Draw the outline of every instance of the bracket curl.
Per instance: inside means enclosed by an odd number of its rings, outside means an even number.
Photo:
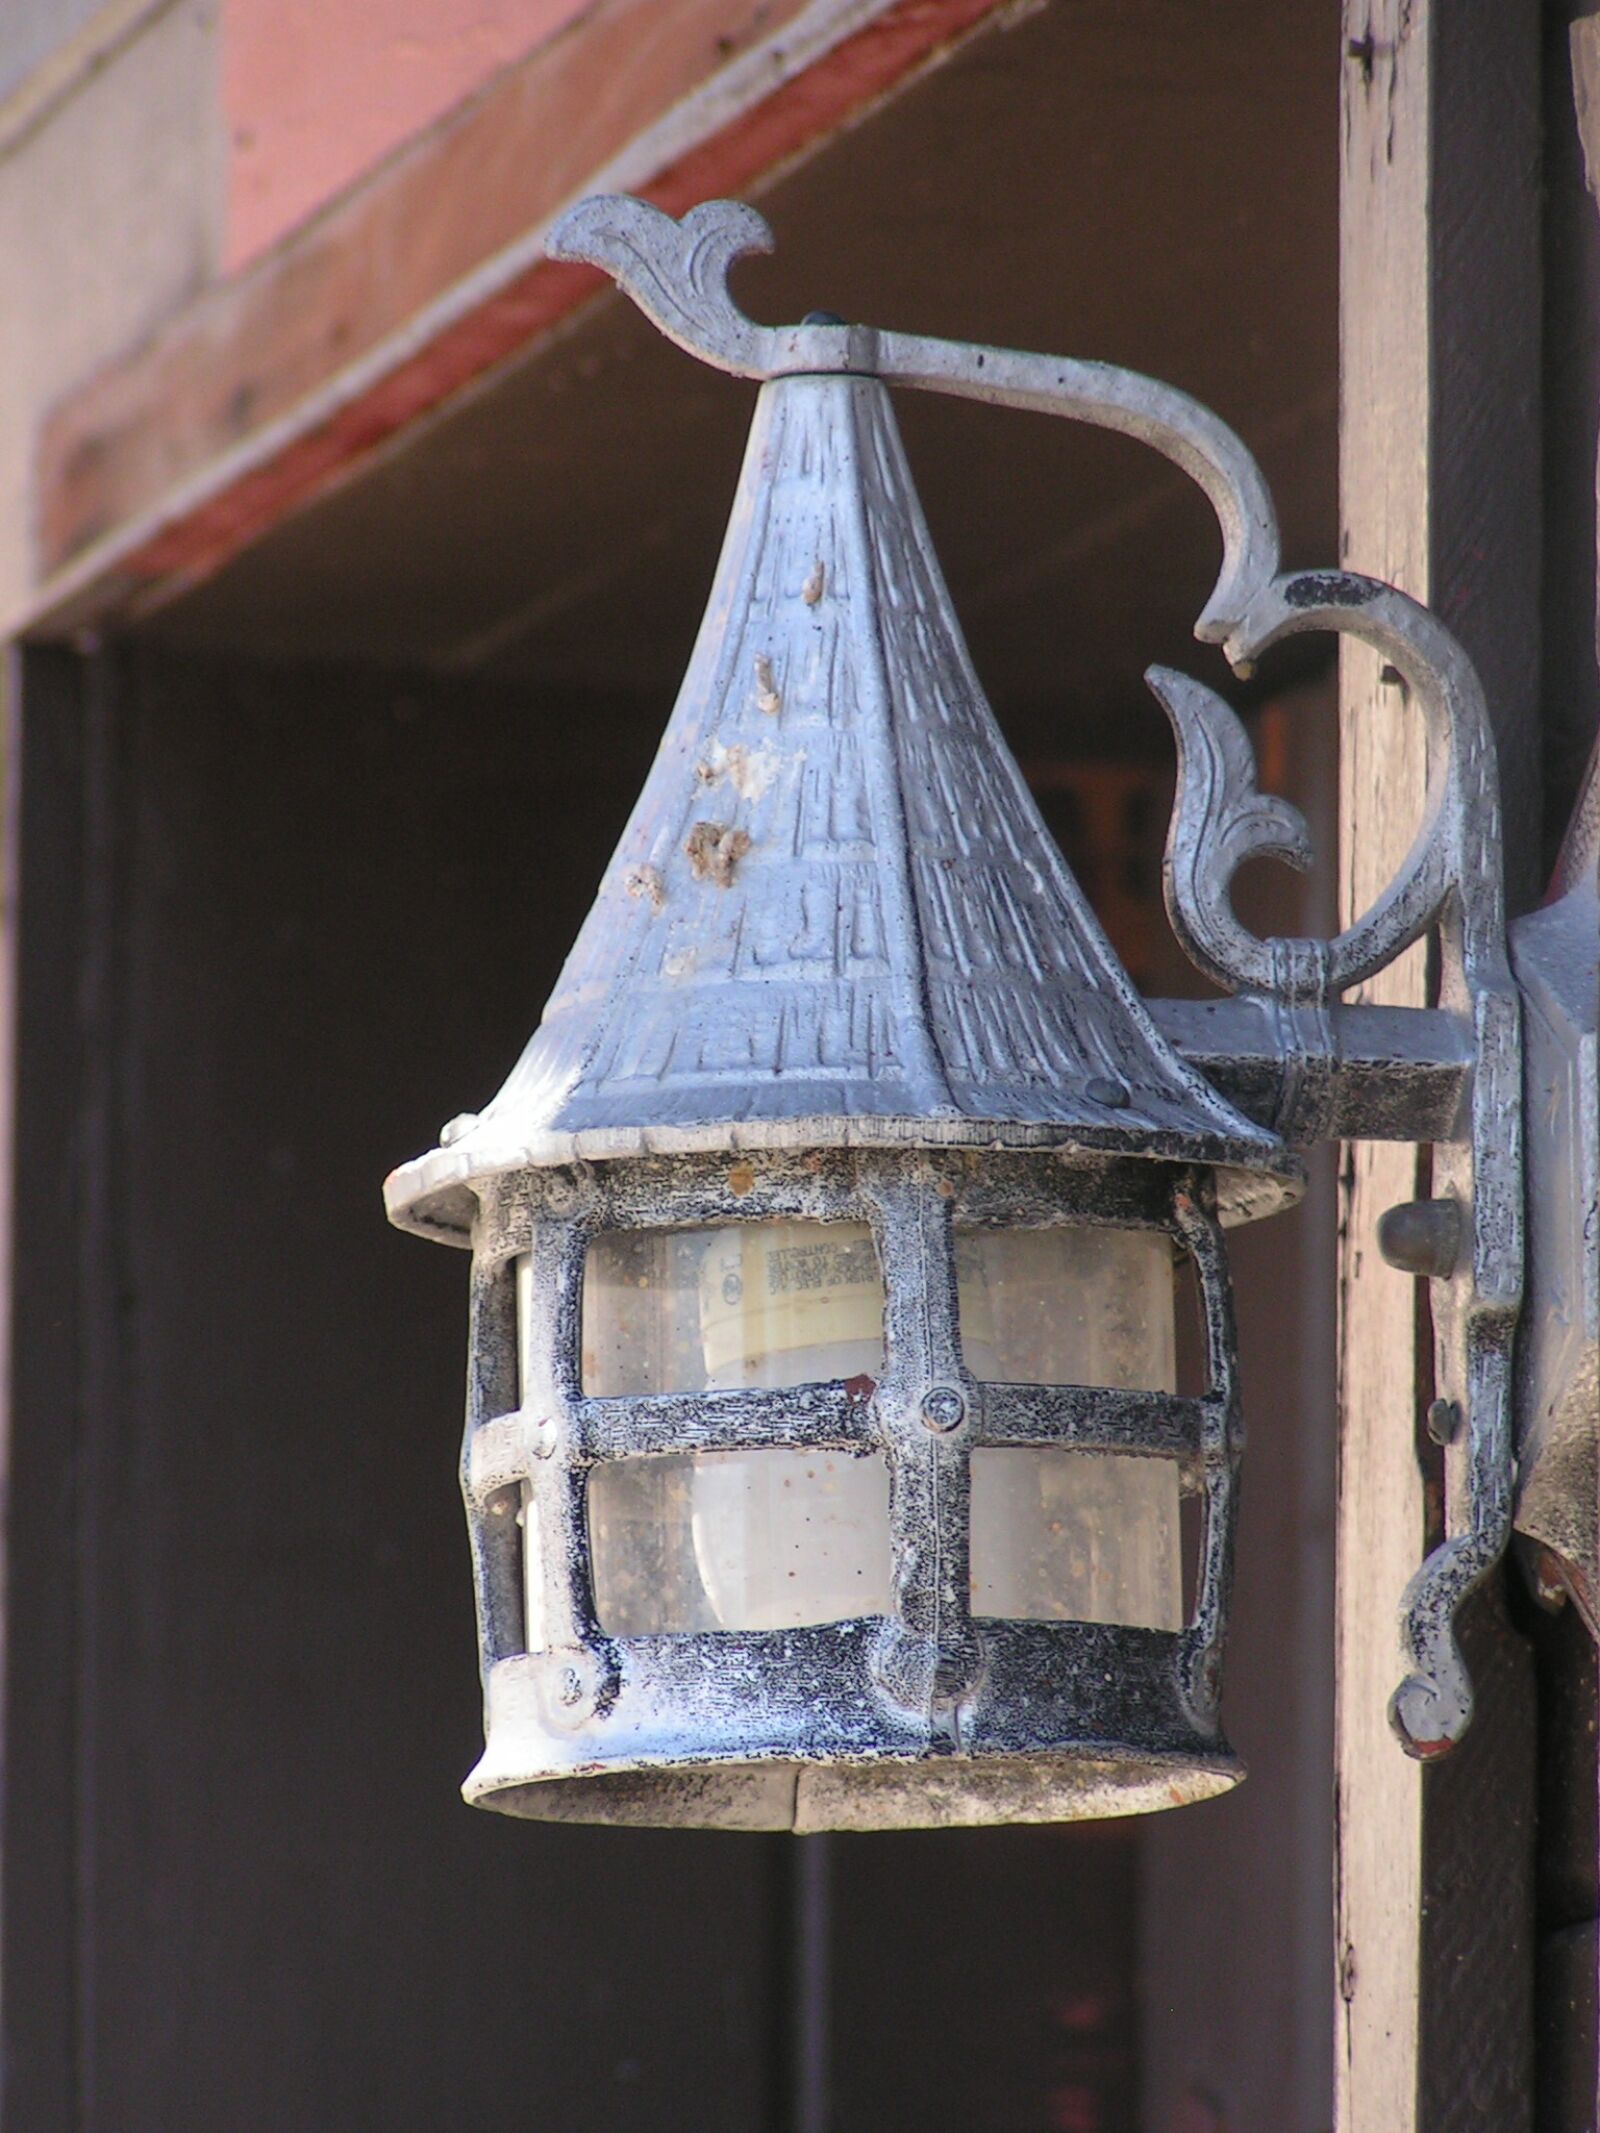
[[[1433,1192],[1461,1204],[1472,1248],[1432,1283],[1437,1391],[1463,1413],[1465,1426],[1447,1452],[1447,1504],[1452,1532],[1412,1577],[1401,1604],[1401,1641],[1411,1668],[1390,1701],[1390,1721],[1406,1750],[1422,1760],[1446,1754],[1470,1725],[1474,1695],[1454,1627],[1460,1607],[1495,1567],[1510,1537],[1513,1496],[1512,1346],[1521,1297],[1523,1258],[1520,1008],[1506,953],[1496,765],[1482,687],[1462,647],[1426,609],[1393,588],[1345,571],[1274,576],[1251,591],[1229,636],[1229,656],[1248,661],[1286,635],[1323,628],[1354,636],[1379,652],[1425,720],[1430,771],[1422,822],[1394,877],[1369,909],[1329,942],[1262,941],[1238,924],[1228,895],[1241,861],[1266,852],[1300,865],[1309,854],[1297,816],[1257,791],[1253,753],[1233,711],[1208,688],[1165,669],[1147,676],[1173,725],[1179,748],[1179,783],[1163,872],[1169,916],[1190,959],[1226,988],[1264,999],[1292,1043],[1295,981],[1311,990],[1316,1010],[1380,971],[1436,925],[1441,949],[1440,1005],[1469,1029],[1475,1065],[1469,1114],[1460,1137],[1434,1147]]]
[[[1475,1069],[1465,1130],[1435,1149],[1434,1192],[1460,1200],[1472,1249],[1434,1289],[1439,1393],[1459,1404],[1467,1422],[1448,1454],[1450,1535],[1413,1577],[1403,1604],[1402,1641],[1413,1669],[1394,1696],[1390,1716],[1408,1751],[1424,1759],[1446,1752],[1469,1724],[1473,1697],[1453,1625],[1462,1601],[1492,1570],[1510,1535],[1512,1469],[1511,1346],[1522,1282],[1520,1011],[1506,956],[1496,766],[1481,686],[1461,646],[1425,608],[1390,586],[1341,570],[1283,574],[1273,502],[1255,459],[1228,425],[1181,391],[1114,366],[820,322],[771,329],[748,320],[727,291],[727,273],[742,255],[773,249],[766,220],[740,202],[707,202],[677,221],[639,200],[601,197],[583,201],[556,221],[546,242],[551,257],[603,266],[677,345],[740,377],[840,372],[1073,419],[1139,439],[1182,468],[1209,497],[1223,536],[1223,565],[1194,633],[1221,646],[1239,673],[1281,637],[1316,629],[1349,634],[1372,646],[1395,671],[1426,722],[1430,773],[1423,818],[1412,847],[1380,898],[1330,942],[1258,939],[1233,914],[1229,885],[1246,858],[1268,854],[1305,868],[1313,856],[1305,820],[1285,801],[1259,792],[1250,741],[1232,709],[1207,687],[1165,668],[1148,677],[1176,732],[1180,774],[1165,871],[1167,906],[1184,949],[1210,978],[1264,1001],[1282,1038],[1288,1085],[1313,1056],[1300,1031],[1320,1032],[1316,1053],[1326,1066],[1328,1003],[1382,969],[1435,925],[1442,945],[1440,1007],[1470,1030]],[[1302,1139],[1323,1131],[1314,1102],[1298,1116]],[[1282,1130],[1296,1138],[1292,1104]]]
[[[745,376],[761,370],[772,357],[773,332],[750,321],[734,303],[727,289],[727,274],[740,257],[774,251],[773,232],[763,216],[742,202],[714,201],[701,204],[677,220],[641,200],[624,195],[597,195],[584,199],[561,216],[548,233],[544,249],[552,260],[587,263],[605,270],[671,341],[719,367]]]

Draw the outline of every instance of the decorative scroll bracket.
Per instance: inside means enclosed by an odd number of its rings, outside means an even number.
[[[1306,823],[1286,801],[1259,792],[1249,738],[1229,706],[1206,686],[1166,669],[1148,677],[1177,735],[1180,778],[1164,868],[1167,906],[1180,941],[1199,969],[1267,1014],[1279,1056],[1274,1126],[1299,1145],[1342,1132],[1425,1139],[1438,1131],[1433,1062],[1454,1047],[1467,1058],[1470,1094],[1449,1135],[1434,1141],[1434,1191],[1459,1206],[1462,1246],[1451,1263],[1432,1266],[1440,1435],[1448,1438],[1448,1536],[1413,1577],[1402,1604],[1401,1637],[1412,1669],[1393,1697],[1390,1716],[1407,1751],[1424,1759],[1447,1752],[1469,1725],[1473,1695],[1454,1630],[1459,1607],[1492,1570],[1509,1540],[1512,1503],[1512,1346],[1523,1276],[1520,1001],[1507,961],[1496,765],[1480,683],[1462,648],[1428,611],[1392,587],[1345,571],[1280,573],[1276,516],[1263,476],[1243,442],[1210,411],[1165,384],[1110,366],[823,322],[773,329],[750,322],[729,296],[726,275],[741,255],[773,249],[767,222],[744,204],[710,201],[677,221],[636,199],[592,198],[563,215],[546,240],[550,256],[604,267],[673,341],[715,366],[747,378],[841,372],[1079,420],[1142,440],[1185,471],[1211,500],[1224,539],[1221,575],[1195,627],[1243,675],[1266,649],[1290,634],[1326,629],[1365,641],[1394,669],[1425,722],[1431,771],[1423,822],[1395,877],[1371,908],[1329,942],[1257,939],[1237,921],[1230,883],[1245,859],[1266,854],[1305,868],[1313,857]],[[1377,1077],[1364,1062],[1361,1098],[1340,1098],[1347,1057],[1336,1033],[1384,1012],[1341,1000],[1434,928],[1442,948],[1438,1007],[1418,1012],[1415,1060],[1396,1044],[1393,1072]]]

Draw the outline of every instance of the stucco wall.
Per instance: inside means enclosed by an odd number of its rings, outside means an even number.
[[[222,10],[222,91],[227,123],[228,167],[223,265],[230,270],[261,252],[412,135],[451,109],[499,69],[584,11],[585,0],[361,0],[361,5],[329,5],[329,0],[227,0]]]
[[[217,0],[177,0],[148,18],[98,65],[88,64],[56,100],[0,147],[0,513],[0,633],[13,628],[33,588],[32,470],[35,441],[45,410],[64,389],[131,345],[209,278],[218,258],[223,140],[220,120]]]

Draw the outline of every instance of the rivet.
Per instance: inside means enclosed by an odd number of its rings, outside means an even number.
[[[1378,1221],[1378,1244],[1381,1255],[1392,1268],[1415,1275],[1447,1280],[1455,1271],[1462,1245],[1462,1207],[1455,1199],[1443,1198],[1404,1202],[1387,1210]]]
[[[965,1418],[967,1409],[966,1397],[960,1387],[952,1384],[940,1384],[929,1387],[922,1399],[920,1412],[922,1421],[929,1429],[941,1434],[948,1433],[958,1427]]]
[[[568,1707],[577,1705],[583,1697],[583,1682],[576,1668],[569,1665],[560,1670],[557,1691],[559,1702]]]
[[[440,1145],[446,1147],[451,1146],[471,1132],[478,1122],[478,1114],[465,1112],[452,1117],[442,1128],[439,1137]]]
[[[1450,1398],[1435,1398],[1426,1409],[1425,1426],[1430,1439],[1439,1447],[1446,1447],[1453,1443],[1459,1433],[1463,1418],[1459,1403]]]
[[[556,1426],[552,1418],[543,1416],[533,1423],[527,1433],[529,1447],[534,1457],[542,1460],[550,1457],[556,1448],[557,1438]]]
[[[1128,1090],[1123,1084],[1108,1077],[1097,1076],[1090,1079],[1085,1086],[1085,1093],[1091,1101],[1105,1108],[1120,1109],[1128,1106],[1130,1099]]]
[[[840,315],[830,310],[820,309],[807,312],[800,323],[807,326],[843,326],[846,322]]]

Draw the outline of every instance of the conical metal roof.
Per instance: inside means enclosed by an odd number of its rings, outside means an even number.
[[[780,377],[762,388],[715,586],[677,704],[637,806],[534,1037],[497,1097],[434,1152],[394,1172],[387,1193],[394,1218],[434,1233],[461,1227],[466,1185],[509,1168],[654,1152],[880,1143],[1073,1146],[1260,1170],[1290,1168],[1281,1141],[1231,1108],[1158,1034],[1039,815],[977,681],[929,539],[884,385],[869,377]]]

